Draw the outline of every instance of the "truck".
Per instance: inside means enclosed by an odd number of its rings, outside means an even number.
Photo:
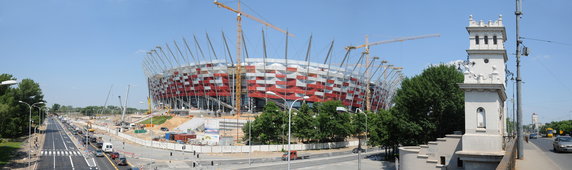
[[[290,160],[303,159],[309,159],[309,156],[307,155],[298,155],[296,150],[292,150],[294,151],[290,151]],[[283,161],[287,161],[288,159],[288,152],[284,152],[281,158]]]
[[[102,149],[103,151],[107,153],[112,152],[113,152],[113,145],[111,143],[105,142],[104,144],[103,142]]]

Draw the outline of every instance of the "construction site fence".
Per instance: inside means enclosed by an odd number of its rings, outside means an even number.
[[[249,145],[241,146],[202,146],[198,145],[184,144],[164,142],[158,141],[146,140],[129,135],[118,131],[114,129],[109,129],[109,128],[97,125],[92,125],[92,127],[113,134],[117,135],[117,136],[138,144],[149,147],[172,150],[188,152],[192,152],[194,151],[202,153],[245,153],[257,151],[267,152],[270,151],[279,151],[288,150],[288,144],[280,145],[257,145],[247,146]],[[358,146],[358,141],[344,141],[342,142],[316,143],[308,144],[291,144],[291,150],[307,150],[330,149],[350,147],[354,146]],[[83,122],[76,122],[82,124],[86,124]]]

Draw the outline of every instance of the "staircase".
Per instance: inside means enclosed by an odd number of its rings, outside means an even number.
[[[400,166],[400,170],[428,169],[442,169],[440,170],[462,169],[462,167],[458,167],[457,164],[458,157],[455,153],[456,151],[460,151],[462,146],[461,141],[462,135],[456,135],[450,134],[443,138],[439,138],[435,141],[430,141],[427,145],[413,146],[405,146],[399,148],[400,154],[399,158]]]

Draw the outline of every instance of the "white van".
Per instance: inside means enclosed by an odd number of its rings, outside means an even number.
[[[104,143],[103,142],[102,149],[103,151],[107,153],[108,152],[113,152],[113,145],[110,143],[106,143],[108,142]]]

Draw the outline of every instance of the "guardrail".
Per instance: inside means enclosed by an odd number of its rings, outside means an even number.
[[[515,169],[516,157],[516,141],[513,137],[512,139],[508,141],[506,146],[505,149],[505,154],[502,159],[498,166],[497,166],[496,170],[513,170]]]

